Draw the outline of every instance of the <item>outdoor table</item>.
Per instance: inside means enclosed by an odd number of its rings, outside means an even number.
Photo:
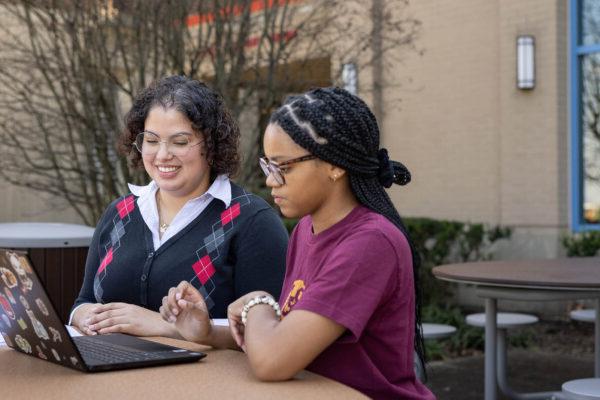
[[[486,324],[485,329],[485,400],[495,400],[497,395],[496,389],[498,384],[497,379],[496,328],[497,300],[502,299],[522,301],[540,301],[596,298],[596,310],[600,310],[600,258],[596,257],[579,258],[512,261],[494,261],[444,265],[433,268],[432,272],[436,278],[448,281],[475,285],[477,294],[485,299]],[[600,312],[596,312],[595,329],[595,376],[600,378]],[[537,394],[527,394],[527,398],[547,398],[548,392]]]
[[[367,399],[363,394],[340,383],[307,371],[301,371],[294,379],[283,382],[260,382],[252,374],[247,358],[243,352],[231,350],[214,350],[194,343],[164,338],[149,338],[163,343],[195,351],[204,351],[208,356],[200,361],[194,363],[95,373],[84,373],[26,355],[6,347],[0,347],[0,386],[3,399],[19,400],[23,399],[70,400],[93,399],[181,399],[196,398],[219,399],[253,399],[262,400],[287,398],[312,400],[317,398],[338,399]]]
[[[82,225],[58,223],[0,223],[0,247],[20,250],[26,252],[48,292],[50,298],[62,319],[65,322],[83,281],[85,262],[94,231],[91,227]]]

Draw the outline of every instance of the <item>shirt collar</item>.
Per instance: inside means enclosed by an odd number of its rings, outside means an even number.
[[[206,192],[202,195],[196,198],[192,199],[192,201],[208,194],[214,198],[221,200],[227,209],[230,205],[232,196],[231,193],[231,186],[230,181],[227,175],[223,174],[217,176],[217,177]],[[131,193],[141,199],[139,200],[146,200],[149,196],[153,196],[159,188],[156,182],[152,180],[148,185],[140,186],[129,183],[128,186]]]

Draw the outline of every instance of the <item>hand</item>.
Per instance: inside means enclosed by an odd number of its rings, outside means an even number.
[[[244,339],[245,326],[243,325],[241,315],[244,305],[253,298],[259,296],[270,295],[266,292],[262,291],[253,291],[239,298],[228,306],[228,317],[231,334],[237,345],[245,352],[246,350]]]
[[[84,323],[91,332],[102,334],[115,333],[124,333],[139,336],[172,336],[158,313],[139,306],[126,303],[109,303],[105,304],[98,304],[91,310],[92,314]]]
[[[178,332],[184,339],[198,343],[207,344],[211,343],[213,329],[206,304],[202,295],[193,285],[186,281],[182,281],[177,287],[170,289],[167,296],[163,297],[162,304],[159,310],[161,315],[164,320],[173,324]]]
[[[79,306],[75,311],[71,323],[72,326],[76,327],[79,331],[85,335],[95,335],[98,333],[89,329],[88,321],[92,317],[96,315],[96,311],[97,307],[103,305],[99,303],[89,303]]]

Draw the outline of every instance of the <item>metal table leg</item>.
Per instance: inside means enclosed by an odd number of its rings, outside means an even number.
[[[486,314],[485,323],[485,352],[484,356],[485,360],[485,373],[484,388],[485,400],[496,400],[496,396],[497,392],[496,388],[497,362],[496,343],[497,311],[497,299],[493,298],[485,298],[485,310]]]
[[[600,377],[600,298],[596,299],[595,316],[595,339],[594,343],[595,353],[595,372],[594,377]]]

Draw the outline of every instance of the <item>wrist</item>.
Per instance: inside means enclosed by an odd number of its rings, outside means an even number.
[[[260,295],[256,296],[249,300],[245,303],[242,309],[241,316],[242,324],[245,325],[247,324],[248,315],[251,309],[259,305],[266,305],[271,307],[274,313],[277,320],[281,320],[281,310],[279,305],[271,295],[267,294],[265,295]]]

